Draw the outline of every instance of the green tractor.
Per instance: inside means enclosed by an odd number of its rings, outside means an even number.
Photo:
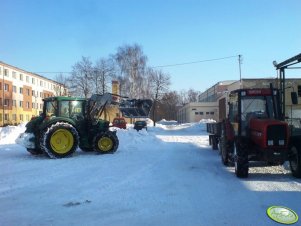
[[[119,141],[116,132],[109,129],[110,125],[109,121],[104,120],[100,118],[108,104],[118,104],[120,110],[125,117],[148,117],[152,104],[152,100],[137,100],[135,99],[129,100],[122,97],[120,102],[114,102],[117,95],[106,93],[102,95],[94,94],[89,99],[74,97],[65,97],[61,96],[48,98],[44,99],[43,113],[39,116],[31,119],[27,124],[25,133],[21,134],[17,140],[18,143],[26,147],[28,152],[34,155],[46,153],[51,158],[62,158],[72,155],[78,147],[85,152],[95,151],[102,154],[109,153],[113,153],[118,149]]]

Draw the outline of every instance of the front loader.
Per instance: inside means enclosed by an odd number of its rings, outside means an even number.
[[[17,143],[24,145],[29,153],[34,155],[46,153],[51,158],[62,158],[72,155],[79,146],[82,151],[88,152],[93,151],[103,154],[108,153],[113,153],[118,149],[119,141],[116,132],[109,129],[109,122],[100,118],[107,106],[111,104],[115,105],[119,105],[119,109],[125,117],[148,117],[152,105],[152,101],[147,99],[143,100],[129,99],[119,96],[121,102],[115,102],[115,94],[106,93],[102,95],[94,94],[90,99],[74,97],[52,97],[44,99],[43,113],[39,116],[31,119],[26,126],[26,131],[17,139]]]

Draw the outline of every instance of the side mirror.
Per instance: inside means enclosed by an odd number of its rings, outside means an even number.
[[[296,92],[291,92],[291,98],[292,104],[296,105],[297,103],[298,105],[298,97]]]

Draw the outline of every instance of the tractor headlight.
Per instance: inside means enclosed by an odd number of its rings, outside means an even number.
[[[273,146],[274,145],[273,140],[268,140],[268,146]]]

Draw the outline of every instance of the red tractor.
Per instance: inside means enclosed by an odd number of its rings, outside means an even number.
[[[279,90],[271,88],[266,88],[262,89],[241,89],[233,91],[229,94],[229,112],[227,118],[221,122],[210,126],[209,132],[214,133],[209,136],[210,142],[215,148],[218,144],[221,154],[221,158],[224,165],[228,165],[230,163],[234,163],[235,167],[235,174],[240,178],[248,177],[249,165],[249,161],[264,161],[270,164],[282,164],[287,160],[297,163],[295,159],[289,158],[289,141],[290,137],[288,124],[282,120],[279,97]],[[291,164],[292,174],[296,177],[301,177],[301,163],[297,161],[298,164]]]

